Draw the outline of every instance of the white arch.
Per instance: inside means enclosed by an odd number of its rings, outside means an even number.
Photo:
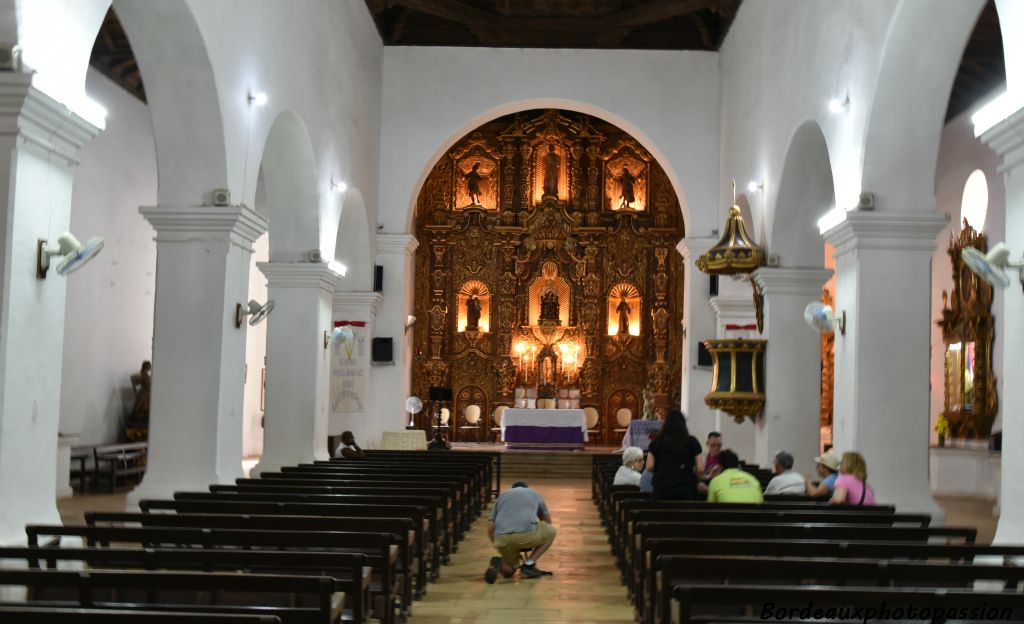
[[[335,259],[347,267],[348,271],[340,286],[343,291],[368,291],[372,285],[371,280],[374,263],[370,247],[371,235],[367,218],[365,202],[361,192],[357,189],[349,189],[345,195],[336,236]]]
[[[785,157],[776,204],[769,230],[769,252],[780,255],[782,264],[794,267],[822,267],[824,262],[823,241],[816,222],[836,204],[835,191],[833,182],[831,161],[825,136],[817,122],[809,120],[801,124],[794,133]]]
[[[867,124],[863,154],[862,189],[876,194],[877,209],[888,211],[933,210],[933,188],[940,138],[953,81],[967,42],[986,0],[958,0],[943,2],[939,8],[933,0],[903,0],[895,14],[887,34],[880,64],[878,81]]]
[[[665,154],[652,139],[635,124],[609,110],[590,104],[574,100],[553,98],[547,99],[534,98],[508,102],[480,113],[465,122],[449,134],[445,141],[433,152],[421,172],[414,186],[412,195],[408,199],[406,223],[406,232],[413,232],[417,198],[427,177],[441,158],[453,145],[475,129],[491,120],[516,112],[537,109],[560,109],[587,114],[614,125],[626,132],[639,142],[658,162],[664,171],[677,195],[684,221],[684,231],[688,231],[690,215],[680,177]]]
[[[320,221],[316,163],[313,148],[304,123],[295,112],[285,111],[278,115],[271,126],[260,162],[260,174],[265,182],[267,214],[269,221],[270,262],[291,262],[307,260],[309,251],[320,249]]]

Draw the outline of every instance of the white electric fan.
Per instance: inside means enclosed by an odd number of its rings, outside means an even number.
[[[98,236],[90,239],[83,245],[72,233],[66,231],[58,237],[58,247],[48,247],[46,239],[39,239],[37,243],[37,277],[44,280],[50,265],[50,259],[54,256],[65,256],[56,266],[56,272],[63,276],[78,270],[101,251],[104,245],[104,239]]]
[[[250,300],[245,308],[241,303],[236,305],[235,323],[236,328],[240,328],[246,316],[250,316],[248,323],[251,326],[256,325],[266,319],[274,308],[275,304],[274,300],[268,300],[265,304],[261,305],[255,300]]]
[[[811,327],[820,333],[830,333],[835,331],[835,322],[833,309],[819,301],[813,301],[806,306],[804,313],[804,321]]]
[[[340,327],[335,327],[331,335],[331,343],[338,344],[344,345],[349,343],[353,338],[354,334],[350,326],[342,326]]]
[[[415,427],[414,417],[423,409],[423,401],[418,396],[409,396],[405,402],[406,411],[410,414],[410,420],[409,427]]]
[[[977,275],[991,285],[1005,290],[1011,283],[1010,277],[1006,273],[1006,268],[1014,268],[1018,270],[1020,280],[1024,288],[1024,260],[1014,262],[1009,260],[1010,251],[1004,242],[999,242],[986,254],[982,254],[978,249],[971,247],[963,249],[961,256],[965,264]]]

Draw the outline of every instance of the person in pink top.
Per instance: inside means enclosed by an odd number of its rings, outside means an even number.
[[[840,466],[840,474],[835,483],[833,495],[829,502],[833,505],[873,505],[877,502],[872,488],[867,482],[867,473],[866,462],[861,454],[854,452],[847,452],[842,455]]]

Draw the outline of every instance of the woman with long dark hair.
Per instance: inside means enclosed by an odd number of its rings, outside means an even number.
[[[672,410],[667,413],[660,434],[650,443],[646,469],[653,473],[653,499],[666,499],[693,500],[698,499],[697,488],[697,475],[703,472],[702,448],[698,440],[689,433],[684,414],[678,410]]]

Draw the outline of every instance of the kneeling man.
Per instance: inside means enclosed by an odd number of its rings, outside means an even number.
[[[488,536],[501,556],[492,558],[485,574],[485,582],[493,584],[499,573],[506,578],[513,575],[518,564],[521,551],[532,549],[520,570],[521,578],[536,578],[553,574],[536,568],[536,561],[548,550],[557,532],[551,524],[551,516],[543,498],[523,481],[513,483],[512,488],[499,496],[491,510],[488,526]]]

